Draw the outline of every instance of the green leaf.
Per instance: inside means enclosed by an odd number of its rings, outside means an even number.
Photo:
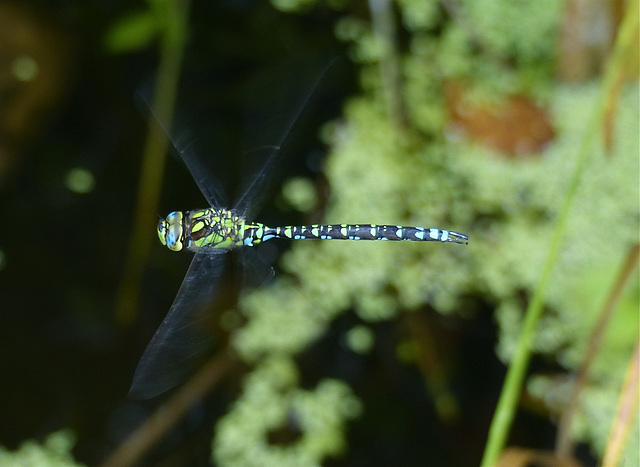
[[[112,53],[125,53],[137,51],[146,47],[158,34],[160,27],[157,17],[152,11],[144,11],[131,14],[119,20],[106,34],[104,43],[107,50]]]

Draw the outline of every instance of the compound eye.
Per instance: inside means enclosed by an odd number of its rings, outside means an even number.
[[[183,237],[183,213],[176,211],[169,214],[165,220],[161,220],[158,225],[158,234],[160,238],[160,241],[170,249],[174,251],[179,251],[183,249],[182,237]]]
[[[165,219],[161,219],[158,221],[157,230],[157,234],[161,243],[166,246],[167,224]]]

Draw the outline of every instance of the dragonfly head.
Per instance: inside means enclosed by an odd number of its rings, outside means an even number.
[[[159,219],[157,230],[158,236],[162,244],[174,251],[179,251],[183,249],[183,213],[179,211],[174,211],[167,216],[166,219]]]

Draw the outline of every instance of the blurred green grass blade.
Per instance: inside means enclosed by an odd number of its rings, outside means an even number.
[[[116,307],[116,320],[121,324],[129,324],[135,316],[139,292],[150,249],[151,243],[156,237],[153,233],[155,229],[157,210],[165,165],[168,142],[165,134],[155,122],[151,122],[143,155],[133,226],[125,268],[118,292]],[[160,38],[160,59],[157,79],[152,105],[159,119],[170,125],[174,107],[182,60],[187,35],[189,2],[181,0],[165,0],[150,2],[156,10],[156,15],[162,18],[163,29]]]
[[[558,258],[564,235],[570,210],[579,184],[590,154],[592,153],[596,138],[601,132],[605,99],[610,93],[619,69],[623,67],[626,56],[625,51],[630,49],[629,42],[633,41],[638,27],[638,0],[632,0],[629,4],[618,34],[601,86],[599,99],[588,121],[583,139],[578,151],[575,169],[567,187],[567,192],[550,243],[546,259],[537,286],[526,310],[521,335],[507,373],[505,381],[490,428],[481,466],[492,466],[496,464],[505,444],[515,413],[518,399],[524,382],[538,323],[542,314],[545,292]]]

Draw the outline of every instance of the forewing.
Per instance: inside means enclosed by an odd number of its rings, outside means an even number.
[[[161,394],[181,383],[195,370],[202,356],[210,350],[213,344],[212,335],[208,326],[211,303],[218,285],[224,264],[224,256],[220,254],[196,253],[176,297],[168,313],[147,347],[136,369],[129,396],[138,399],[147,399]]]
[[[210,171],[205,169],[204,165],[200,162],[196,155],[196,151],[190,149],[190,144],[186,143],[180,148],[176,142],[172,142],[175,148],[187,167],[197,185],[204,196],[210,207],[223,207],[227,206],[227,199],[222,189],[222,185]]]
[[[227,207],[227,200],[222,185],[212,173],[199,160],[197,155],[199,143],[197,136],[185,126],[186,117],[178,115],[174,118],[174,123],[163,121],[153,107],[148,97],[141,91],[138,99],[142,108],[149,116],[149,122],[161,135],[167,139],[174,153],[178,155],[187,167],[198,187],[204,196],[209,206],[220,207]]]

